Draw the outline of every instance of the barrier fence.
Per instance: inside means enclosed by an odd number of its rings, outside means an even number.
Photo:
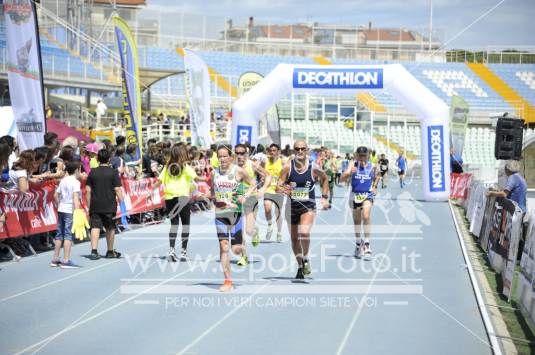
[[[49,181],[38,184],[30,184],[30,191],[25,193],[14,190],[0,190],[0,213],[6,213],[6,222],[0,225],[0,240],[2,239],[26,236],[49,232],[57,229],[58,214],[54,204],[54,194],[58,183],[54,181]],[[149,212],[164,207],[163,186],[156,186],[157,178],[143,178],[137,180],[122,178],[122,188],[126,207],[129,214],[137,214]],[[85,206],[85,181],[81,188],[82,205]],[[120,218],[120,211],[118,206],[117,217]]]

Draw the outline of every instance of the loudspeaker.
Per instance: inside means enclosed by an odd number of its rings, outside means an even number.
[[[506,117],[500,117],[497,122],[496,131],[495,149],[494,154],[496,159],[501,160],[521,160],[522,150],[523,134],[524,120],[516,118]]]

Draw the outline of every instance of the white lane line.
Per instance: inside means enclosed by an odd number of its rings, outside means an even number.
[[[74,321],[69,324],[69,326],[71,326],[83,319],[83,318],[91,312],[116,294],[120,289],[120,287],[119,287],[92,307],[84,313]],[[40,346],[35,350],[31,353],[34,354],[41,350],[56,338],[56,337],[49,339]],[[135,275],[134,278],[136,278],[147,271],[150,267],[156,263],[156,261],[153,261],[151,265],[144,270]]]
[[[351,321],[341,342],[336,353],[337,355],[341,355],[344,350],[350,335],[355,325],[357,320],[361,313],[364,306],[364,302],[360,302],[356,311]],[[376,269],[371,281],[368,285],[368,289],[366,293],[362,298],[367,298],[377,277],[378,273],[378,269]],[[388,253],[392,245],[393,238],[392,238],[388,244],[384,255],[388,255]],[[397,234],[397,227],[393,234],[393,237]],[[399,221],[397,225],[399,227]],[[401,217],[400,220],[401,223]]]
[[[113,264],[125,260],[123,259],[116,259],[116,260],[87,269],[85,269],[72,275],[59,279],[46,283],[18,293],[4,298],[0,299],[0,303],[7,301],[26,294],[51,286],[56,284],[85,274]],[[145,249],[133,254],[139,254],[156,249],[162,247],[159,244],[158,246]]]
[[[274,281],[270,281],[248,297],[244,300],[235,308],[215,323],[179,352],[178,355],[182,355],[186,353],[190,349],[194,346],[226,320],[240,309],[243,305],[248,303],[254,296],[260,292]],[[319,245],[321,241],[325,240],[337,231],[335,230],[329,234],[323,237],[314,243],[309,249],[309,254],[311,254],[312,250]],[[277,276],[290,269],[293,266],[289,266],[288,269],[283,270],[276,275]]]
[[[114,305],[107,308],[102,311],[97,313],[90,317],[71,326],[65,328],[59,332],[48,337],[18,352],[16,355],[24,353],[50,340],[50,339],[54,339],[72,330],[117,308],[124,304],[129,302],[133,300],[146,293],[151,291],[151,288],[137,294],[131,296],[119,302]],[[161,282],[153,287],[157,287],[162,285],[168,281],[172,280],[182,275],[192,271],[201,265],[197,265],[193,267],[166,280]],[[217,259],[213,257],[211,260],[207,260],[206,262],[210,262]]]

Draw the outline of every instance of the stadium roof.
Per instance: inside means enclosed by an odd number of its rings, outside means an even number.
[[[143,91],[157,82],[166,78],[170,76],[179,74],[183,74],[184,72],[183,70],[173,71],[168,70],[156,69],[140,68],[139,71],[141,91]]]

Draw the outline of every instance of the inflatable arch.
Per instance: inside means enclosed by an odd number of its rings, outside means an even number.
[[[401,64],[373,65],[305,65],[279,64],[274,70],[245,95],[233,104],[232,145],[248,141],[255,146],[257,142],[259,117],[280,100],[293,90],[322,93],[355,93],[361,91],[369,91],[386,90],[421,120],[422,144],[422,172],[425,199],[443,201],[449,199],[450,179],[449,156],[449,130],[448,125],[449,109],[446,103],[434,94],[415,78]]]

